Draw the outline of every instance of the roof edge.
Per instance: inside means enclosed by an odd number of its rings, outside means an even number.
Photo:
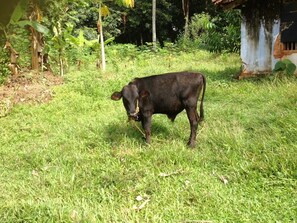
[[[212,0],[213,4],[214,4],[221,7],[225,10],[228,10],[233,9],[238,7],[248,1],[246,0]]]

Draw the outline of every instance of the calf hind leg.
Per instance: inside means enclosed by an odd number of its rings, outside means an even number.
[[[191,148],[195,147],[196,139],[198,124],[199,117],[197,112],[196,107],[190,107],[192,108],[187,108],[186,110],[190,125],[191,131],[189,139],[188,144]]]

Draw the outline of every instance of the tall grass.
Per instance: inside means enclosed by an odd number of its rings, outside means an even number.
[[[157,54],[138,50],[132,46],[113,46],[108,49],[108,71],[101,75],[91,64],[83,71],[71,71],[67,75],[65,84],[54,89],[55,97],[50,103],[38,105],[20,105],[14,108],[8,116],[0,119],[0,135],[1,139],[0,154],[0,222],[260,222],[297,222],[297,214],[297,82],[295,78],[249,80],[237,81],[232,78],[240,68],[240,58],[236,55],[228,54],[218,55],[199,50],[192,52],[182,52],[175,49],[161,51]],[[152,142],[150,146],[145,145],[142,135],[134,126],[128,123],[122,104],[110,100],[110,95],[135,77],[180,70],[202,71],[206,76],[208,81],[205,101],[205,121],[199,128],[197,147],[193,150],[187,148],[186,144],[189,134],[189,125],[185,112],[181,113],[173,124],[166,116],[158,115],[153,116]]]

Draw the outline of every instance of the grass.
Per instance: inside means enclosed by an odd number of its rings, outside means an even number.
[[[149,52],[143,53],[130,46],[113,46],[109,51],[108,71],[104,74],[98,73],[91,65],[81,72],[73,70],[67,74],[65,84],[55,88],[55,97],[50,103],[38,105],[20,105],[14,108],[9,115],[0,119],[0,136],[1,140],[0,153],[0,222],[260,222],[297,222],[297,91],[297,82],[295,78],[271,79],[266,78],[237,81],[231,78],[240,68],[240,58],[236,55],[228,54],[218,55],[199,50],[194,52],[162,51],[155,55]],[[204,72],[208,81],[205,104],[205,121],[199,130],[197,147],[193,150],[187,148],[186,144],[189,134],[189,126],[185,112],[179,115],[174,123],[162,115],[153,116],[152,145],[146,146],[139,130],[128,123],[122,103],[111,101],[110,96],[114,90],[118,90],[134,77],[180,70],[195,70]]]

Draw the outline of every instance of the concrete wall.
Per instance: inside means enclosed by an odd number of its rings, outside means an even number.
[[[256,34],[250,31],[249,30],[247,24],[243,21],[241,25],[241,56],[243,68],[242,72],[240,76],[242,77],[249,76],[254,76],[261,73],[269,73],[273,70],[275,65],[277,61],[287,58],[297,65],[297,50],[293,52],[287,51],[280,52],[280,57],[276,58],[274,55],[274,51],[276,48],[275,44],[278,36],[279,38],[280,30],[280,21],[278,20],[273,22],[271,27],[268,30],[267,26],[261,22]],[[282,51],[281,46],[277,50]],[[297,74],[297,70],[296,68],[295,74]]]
[[[266,29],[264,24],[261,21],[258,33],[259,31],[258,35],[252,35],[248,30],[246,23],[242,21],[241,28],[241,57],[243,64],[243,73],[250,74],[254,74],[266,72],[271,72],[274,66],[277,61],[273,55],[274,43],[276,38],[279,33],[280,25],[279,21],[275,21],[275,22],[272,26],[272,33]]]

